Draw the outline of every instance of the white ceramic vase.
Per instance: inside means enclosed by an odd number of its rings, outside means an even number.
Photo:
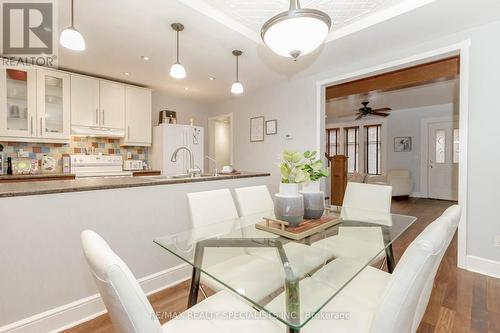
[[[303,196],[299,192],[299,184],[291,183],[280,183],[280,192],[275,195],[275,215],[277,219],[288,222],[290,227],[294,227],[299,225],[303,221],[304,215],[304,201]]]
[[[320,191],[320,181],[312,181],[308,183],[304,183],[300,192],[303,196],[304,200],[304,219],[317,219],[321,218],[324,212],[324,192]]]

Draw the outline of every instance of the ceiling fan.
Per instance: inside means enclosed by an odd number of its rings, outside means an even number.
[[[392,109],[387,107],[385,108],[373,109],[370,107],[368,107],[369,102],[362,102],[363,107],[357,110],[356,110],[359,115],[354,120],[358,120],[368,115],[372,115],[386,117],[390,115],[386,113],[383,113],[383,111],[391,111]]]

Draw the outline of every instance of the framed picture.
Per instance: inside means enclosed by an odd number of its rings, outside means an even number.
[[[264,119],[263,115],[258,117],[254,117],[250,119],[250,142],[260,142],[264,141]]]
[[[268,135],[273,135],[277,134],[277,120],[270,120],[265,122],[265,134]]]
[[[394,140],[394,152],[411,152],[412,150],[412,142],[411,137],[395,137]]]

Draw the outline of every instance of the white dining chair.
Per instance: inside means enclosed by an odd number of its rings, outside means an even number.
[[[236,289],[241,293],[257,299],[263,299],[283,285],[284,274],[277,264],[260,256],[253,255],[253,251],[249,251],[245,248],[232,247],[227,248],[208,248],[204,249],[203,270],[225,284]],[[229,229],[234,229],[236,234],[230,233],[236,237],[242,237],[241,227],[238,223],[238,215],[236,207],[229,189],[218,190],[190,193],[187,194],[193,231],[201,234],[197,236],[205,238],[228,234]],[[201,279],[202,284],[207,286],[213,290],[219,291],[227,288],[209,276],[202,274]],[[263,281],[261,277],[265,274],[267,278]],[[229,228],[222,231],[221,228]],[[233,219],[235,224],[231,224]]]
[[[421,295],[426,287],[429,280],[433,281],[436,274],[435,266],[438,266],[447,247],[451,223],[449,218],[440,217],[428,226],[410,245],[404,253],[392,274],[387,273],[369,266],[361,272],[330,301],[320,312],[327,313],[349,313],[349,320],[311,320],[301,331],[305,333],[342,333],[346,332],[367,333],[414,333],[418,327],[418,312],[422,306],[425,310],[428,300],[422,299]],[[300,283],[300,292],[308,294],[301,303],[301,309],[312,309],[316,304],[321,304],[326,297],[325,290],[338,288],[337,279],[348,269],[349,259],[343,258],[333,261],[317,272],[310,278],[303,279]],[[283,311],[284,295],[282,294],[266,305],[274,311]],[[354,261],[350,265],[357,265]]]
[[[268,189],[266,185],[259,185],[257,186],[243,187],[234,189],[235,197],[239,209],[239,213],[242,217],[266,212],[273,211],[274,207],[273,201]]]
[[[247,314],[249,318],[257,316],[257,312],[238,297],[227,291],[221,291],[197,304],[161,326],[156,314],[137,281],[128,267],[112,250],[103,238],[91,230],[84,230],[81,235],[83,250],[91,272],[115,329],[119,333],[181,333],[190,332],[231,333],[237,331],[241,333],[265,332],[276,333],[284,331],[281,327],[269,320],[233,319],[221,316],[221,314],[241,313]]]
[[[239,213],[242,218],[251,216],[253,219],[261,212],[264,218],[265,213],[272,215],[266,217],[274,217],[274,204],[268,189],[266,185],[259,185],[234,189],[236,201],[239,208]],[[332,257],[330,252],[320,248],[314,248],[310,246],[294,242],[290,242],[284,245],[284,249],[292,268],[297,276],[302,277],[326,263]],[[248,252],[252,254],[270,260],[277,261],[281,260],[276,249],[255,249]],[[262,232],[258,232],[252,231],[253,234],[265,238],[274,237],[269,232]]]
[[[390,212],[391,208],[392,189],[390,186],[349,182],[347,186],[340,215],[343,220],[365,223],[373,223],[386,226],[392,225],[392,220]],[[313,244],[313,246],[325,249],[331,252],[337,258],[344,257],[354,259],[360,259],[365,260],[373,258],[373,254],[379,252],[378,249],[384,248],[383,234],[381,228],[370,226],[358,226],[354,227],[340,226],[338,229],[338,234],[319,241]],[[381,253],[375,260],[377,261],[385,258],[385,253]]]

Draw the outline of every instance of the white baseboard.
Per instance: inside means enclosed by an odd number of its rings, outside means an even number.
[[[59,307],[30,317],[17,322],[0,327],[0,333],[35,333],[48,332],[52,333],[59,332],[95,318],[107,312],[99,294],[93,295]],[[191,271],[191,267],[186,264],[182,264],[171,268],[142,278],[138,280],[146,295],[149,295],[184,281],[190,277]]]
[[[426,198],[428,197],[424,195],[420,192],[412,192],[410,195],[410,197],[421,198]]]
[[[467,270],[497,278],[500,278],[500,262],[475,256],[467,255],[466,260]]]

